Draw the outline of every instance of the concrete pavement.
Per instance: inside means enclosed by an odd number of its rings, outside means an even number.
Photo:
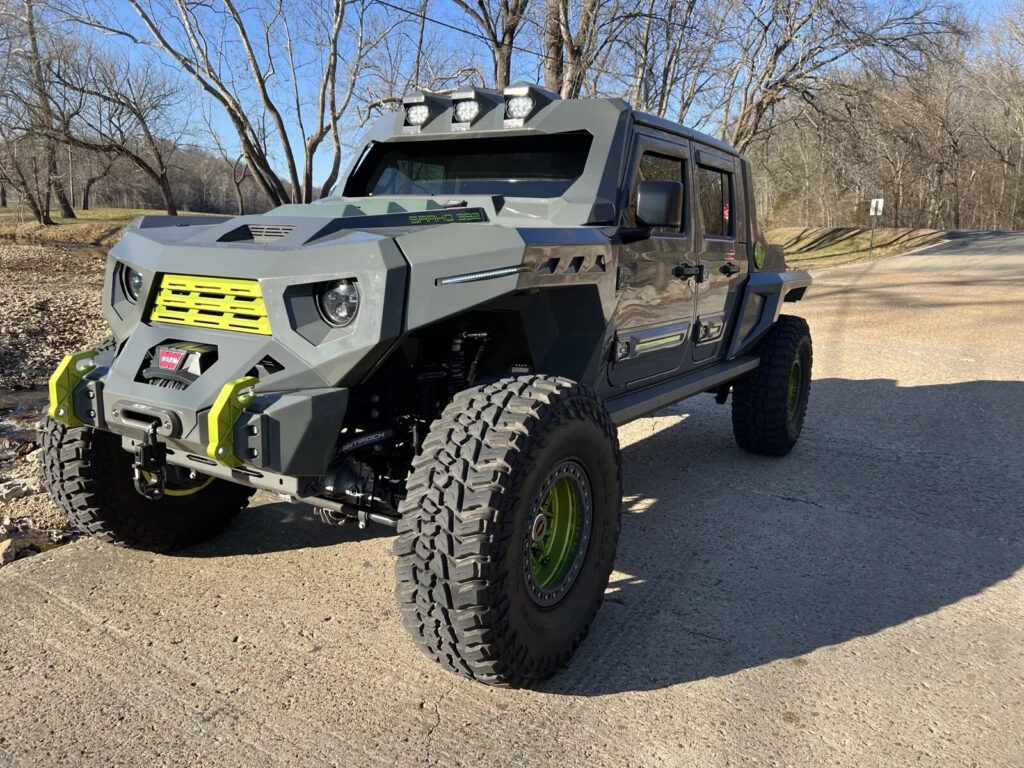
[[[1024,764],[1024,472],[1024,239],[1006,235],[992,254],[988,243],[969,244],[818,273],[806,300],[791,308],[809,319],[815,342],[815,377],[804,436],[789,458],[778,460],[743,455],[733,444],[728,411],[702,396],[622,428],[627,498],[615,575],[593,631],[569,667],[540,691],[496,691],[445,673],[418,653],[404,635],[392,597],[392,560],[386,531],[322,527],[298,507],[263,502],[213,541],[174,556],[153,556],[82,541],[0,570],[0,765],[179,766],[543,765],[672,766],[789,765],[881,765],[1018,766]]]

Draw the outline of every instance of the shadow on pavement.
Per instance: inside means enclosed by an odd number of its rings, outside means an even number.
[[[884,630],[969,597],[1008,577],[1024,564],[1024,481],[1020,470],[1024,439],[1024,382],[982,382],[902,388],[890,380],[815,380],[804,438],[790,456],[782,460],[747,456],[733,446],[709,445],[709,440],[722,441],[721,428],[705,429],[695,422],[728,422],[728,414],[696,404],[697,419],[688,419],[624,449],[627,494],[622,532],[613,583],[589,636],[569,666],[545,687],[552,693],[592,695],[651,689],[727,674]]]
[[[338,526],[325,524],[315,517],[312,508],[305,505],[282,503],[254,505],[240,513],[225,530],[207,541],[168,554],[179,557],[224,557],[238,555],[266,553],[336,545],[392,535],[391,530],[379,525],[371,525],[361,531],[355,523]]]
[[[789,458],[775,459],[746,455],[733,444],[728,411],[700,398],[666,409],[683,420],[630,445],[623,450],[626,498],[615,576],[589,636],[569,666],[543,688],[551,693],[591,695],[654,689],[729,673],[800,655],[904,623],[975,594],[1008,577],[1024,564],[1024,486],[1020,469],[1024,446],[1024,383],[991,381],[903,388],[888,380],[815,379],[804,436]],[[226,531],[208,542],[175,553],[187,557],[216,557],[321,547],[392,534],[382,526],[325,526],[301,505],[265,504],[242,513]]]

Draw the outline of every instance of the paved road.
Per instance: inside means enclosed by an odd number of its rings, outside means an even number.
[[[595,628],[569,668],[540,692],[492,690],[447,674],[418,654],[404,636],[393,602],[389,536],[322,527],[297,508],[269,503],[258,506],[215,541],[172,557],[126,552],[85,540],[0,570],[0,765],[78,765],[580,765],[634,766],[851,765],[1021,766],[1024,762],[1024,529],[1022,463],[1024,452],[1024,241],[1006,237],[1005,269],[992,273],[971,245],[820,273],[801,310],[815,334],[815,380],[804,438],[789,459],[773,460],[743,455],[732,444],[728,412],[704,397],[623,428],[627,502],[616,574]]]

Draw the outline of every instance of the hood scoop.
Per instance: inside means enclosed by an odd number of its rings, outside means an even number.
[[[248,223],[231,230],[218,238],[218,242],[247,242],[263,244],[270,243],[284,237],[294,230],[294,225],[288,224],[276,224]]]

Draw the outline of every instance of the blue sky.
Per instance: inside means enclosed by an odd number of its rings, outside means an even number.
[[[221,108],[206,97],[190,79],[185,79],[188,97],[184,106],[188,113],[195,141],[210,144],[209,138],[205,136],[207,118],[229,152],[237,152],[238,142],[234,129]],[[476,64],[487,78],[491,78],[491,58],[485,44],[473,36],[427,22],[427,37],[437,46],[449,51],[454,65]],[[125,0],[85,0],[108,18],[142,36],[146,34],[136,14]],[[476,31],[474,23],[449,0],[431,0],[427,14],[449,25]],[[983,25],[994,18],[1005,5],[999,0],[965,0],[960,5],[970,20]],[[513,79],[540,80],[542,58],[526,51],[517,51],[513,59]],[[408,60],[412,59],[410,43],[414,49],[418,20],[408,15],[405,21],[388,42]],[[168,57],[149,48],[131,45],[108,37],[103,45],[121,45],[131,58],[159,56],[163,61],[170,63]],[[330,144],[326,143],[314,159],[314,179],[322,181],[329,168],[331,160]],[[312,20],[304,17],[302,22],[289,18],[287,22],[291,34],[299,36],[316,27]],[[345,121],[350,124],[345,136],[346,143],[356,147],[363,131],[355,125],[354,114]],[[294,146],[299,144],[296,114],[285,114],[286,124]],[[239,51],[224,51],[231,68],[244,67],[244,59]],[[310,71],[316,71],[315,60],[317,45],[305,48],[311,60]],[[402,16],[399,12],[389,8],[380,21],[391,21]],[[281,156],[274,158],[280,168],[284,167]],[[290,86],[282,82],[282,96]],[[297,43],[296,48],[302,57],[303,46]],[[351,150],[343,162],[343,169],[351,156]],[[519,44],[525,47],[530,43],[524,38]],[[277,142],[273,141],[270,148],[276,151]],[[306,83],[300,77],[300,87]]]

